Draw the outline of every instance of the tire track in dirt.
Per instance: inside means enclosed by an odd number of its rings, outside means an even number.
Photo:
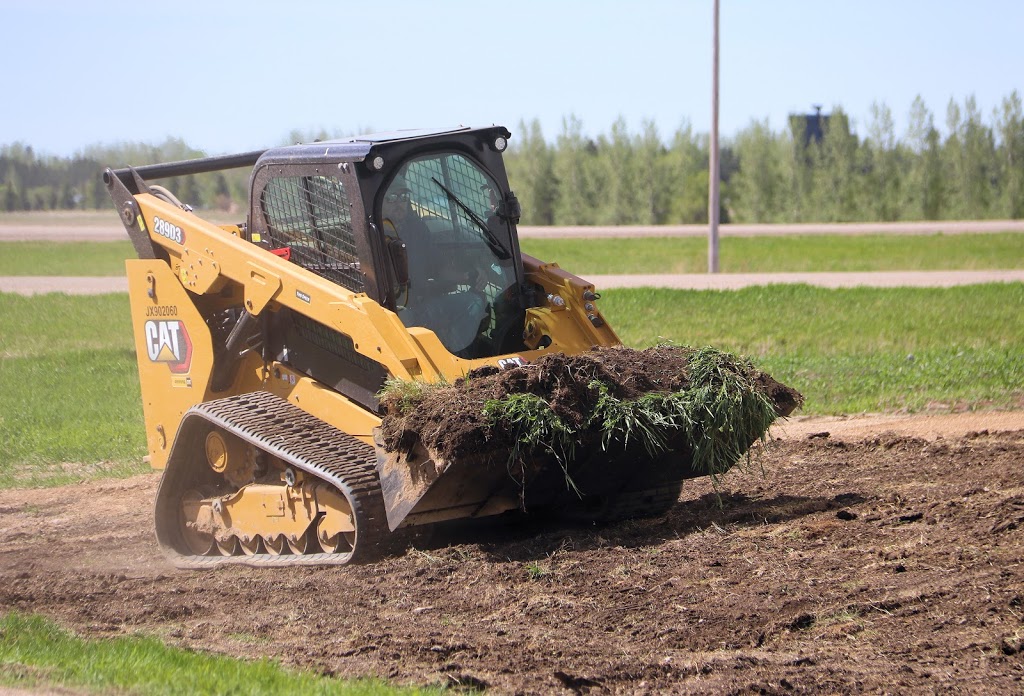
[[[172,644],[252,658],[270,656],[286,663],[347,677],[375,675],[400,683],[486,686],[498,693],[920,692],[951,691],[998,694],[1019,692],[1024,663],[1024,430],[997,432],[1002,414],[953,415],[932,440],[903,435],[880,415],[876,432],[867,437],[819,436],[774,440],[751,466],[729,472],[714,489],[706,479],[688,483],[678,505],[663,518],[596,527],[539,521],[443,528],[404,553],[370,566],[286,571],[236,568],[208,572],[176,571],[159,555],[152,532],[151,509],[159,474],[52,489],[5,491],[0,506],[4,543],[0,550],[0,611],[38,612],[91,637],[150,633]]]

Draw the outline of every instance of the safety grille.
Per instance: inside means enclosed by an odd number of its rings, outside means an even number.
[[[295,314],[293,317],[295,329],[303,339],[330,353],[363,371],[369,370],[375,366],[374,362],[356,351],[352,339],[347,335],[329,328],[303,315]]]
[[[276,248],[289,248],[291,261],[321,276],[354,292],[364,292],[365,280],[361,270],[353,233],[348,198],[342,182],[335,177],[317,176],[278,177],[269,181],[261,197],[263,212],[267,226],[267,241]]]
[[[489,193],[490,183],[479,168],[461,155],[445,155],[438,157],[426,157],[414,161],[408,166],[405,176],[407,185],[412,192],[413,201],[419,215],[428,219],[432,217],[455,222],[459,230],[470,230],[473,237],[477,234],[475,225],[464,211],[448,199],[435,180],[449,189],[469,208],[481,218],[485,219],[489,214]]]

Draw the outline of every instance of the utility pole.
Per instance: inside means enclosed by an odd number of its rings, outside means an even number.
[[[713,65],[712,88],[712,115],[710,141],[709,176],[709,201],[708,205],[709,229],[708,260],[708,273],[719,273],[719,245],[718,241],[719,209],[719,101],[719,0],[714,0],[713,13]]]

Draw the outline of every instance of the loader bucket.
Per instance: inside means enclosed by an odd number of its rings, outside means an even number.
[[[392,530],[405,526],[497,514],[520,507],[515,482],[504,464],[487,457],[446,460],[438,453],[429,451],[418,442],[409,452],[386,452],[378,446],[377,463],[389,526]]]
[[[595,519],[658,514],[676,501],[684,479],[721,475],[738,462],[778,416],[788,416],[803,401],[799,393],[755,369],[747,360],[709,349],[660,348],[644,350],[599,349],[575,356],[553,354],[509,370],[480,372],[452,385],[418,390],[416,399],[383,396],[382,402],[389,411],[376,433],[378,471],[390,528],[462,518],[492,515],[519,508],[527,512],[546,507],[571,514],[592,511]]]
[[[549,454],[532,456],[526,463],[512,458],[508,452],[449,459],[418,442],[407,452],[385,452],[378,443],[377,466],[390,528],[493,515],[518,509],[527,512],[542,510],[556,511],[562,516],[612,520],[627,517],[642,517],[661,513],[677,500],[684,480],[709,475],[707,471],[696,467],[684,436],[678,433],[668,444],[667,450],[654,456],[640,445],[609,451],[594,443],[578,449],[572,462],[566,463]]]

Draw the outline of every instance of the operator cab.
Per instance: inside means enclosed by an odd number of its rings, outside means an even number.
[[[394,309],[407,327],[421,326],[433,330],[450,353],[466,357],[480,357],[502,353],[511,321],[521,315],[518,291],[519,285],[511,245],[513,221],[501,211],[500,186],[484,168],[460,152],[443,151],[420,155],[405,161],[383,189],[378,217],[388,250],[401,249],[391,255],[397,272],[390,293]]]
[[[523,350],[522,333],[528,293],[523,292],[523,271],[515,225],[519,218],[519,203],[509,188],[502,157],[510,133],[500,126],[491,128],[389,133],[268,150],[253,170],[249,232],[251,241],[267,246],[309,270],[355,292],[363,292],[398,315],[406,327],[424,327],[434,332],[449,352],[469,360]]]

